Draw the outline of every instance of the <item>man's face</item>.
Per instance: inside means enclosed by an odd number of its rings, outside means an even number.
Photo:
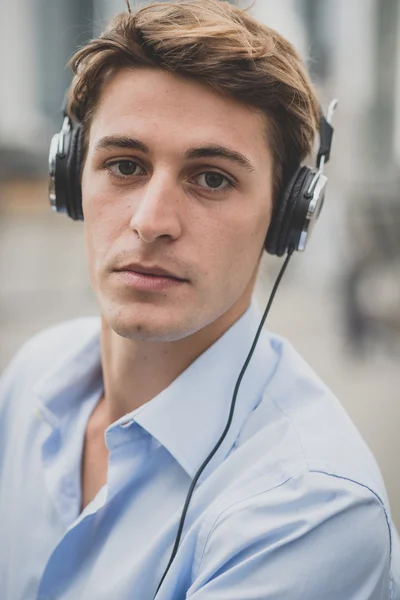
[[[265,123],[260,115],[232,99],[219,95],[204,85],[157,70],[125,70],[119,72],[105,85],[91,125],[87,156],[83,170],[82,190],[86,243],[90,277],[103,318],[114,331],[128,338],[165,341],[181,339],[209,325],[223,321],[228,328],[248,307],[271,214],[272,158],[265,139]]]

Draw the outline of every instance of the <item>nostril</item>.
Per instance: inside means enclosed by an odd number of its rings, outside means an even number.
[[[175,239],[180,237],[182,228],[181,223],[181,217],[176,207],[175,203],[167,206],[162,206],[158,203],[153,201],[150,205],[139,207],[131,219],[130,226],[131,230],[136,233],[139,238],[145,242],[150,243],[159,238],[168,238]]]

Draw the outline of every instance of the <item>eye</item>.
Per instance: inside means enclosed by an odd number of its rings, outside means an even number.
[[[141,175],[145,172],[140,165],[136,161],[130,160],[125,159],[112,162],[107,164],[107,168],[111,173],[117,177],[123,178],[133,176]]]
[[[195,178],[198,184],[199,185],[209,190],[214,192],[223,191],[230,187],[233,187],[233,182],[219,172],[215,172],[211,171],[211,172],[202,173]]]

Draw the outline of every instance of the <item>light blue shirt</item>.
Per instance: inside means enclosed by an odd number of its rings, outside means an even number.
[[[107,483],[80,515],[80,464],[86,423],[102,392],[99,319],[87,318],[65,323],[41,333],[24,346],[2,378],[0,392],[0,600],[151,600],[171,553],[184,501],[193,476],[218,440],[226,424],[235,383],[252,341],[260,316],[253,306],[241,319],[156,398],[109,426],[105,441],[110,452]],[[399,540],[391,519],[383,482],[375,461],[341,405],[287,342],[265,331],[261,339],[240,388],[235,415],[227,437],[201,477],[190,505],[179,550],[156,600],[399,600]]]

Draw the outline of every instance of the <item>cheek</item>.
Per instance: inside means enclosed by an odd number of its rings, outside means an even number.
[[[259,210],[246,206],[246,210],[242,211],[241,216],[232,223],[230,228],[231,246],[231,254],[242,263],[257,261],[263,246],[269,223],[269,211],[263,207]]]
[[[209,276],[214,274],[214,279],[218,280],[220,284],[229,287],[251,276],[258,264],[265,238],[268,225],[268,215],[266,211],[254,213],[248,211],[244,214],[226,216],[221,219],[216,219],[209,223],[207,228],[204,232],[203,241],[201,245],[199,255],[204,265],[204,271]]]
[[[103,190],[96,190],[96,185],[86,186],[83,180],[82,185],[82,202],[84,219],[86,246],[88,256],[92,261],[98,262],[109,252],[113,245],[129,222],[128,210],[124,203],[113,202],[110,194]]]

